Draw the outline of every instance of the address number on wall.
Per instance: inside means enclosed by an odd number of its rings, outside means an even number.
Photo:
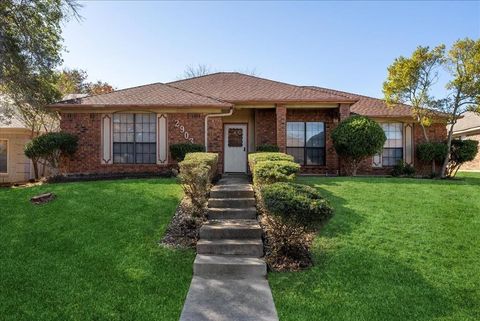
[[[184,139],[189,141],[192,143],[194,143],[194,138],[190,136],[190,134],[189,133],[181,123],[179,120],[175,120],[175,128],[178,128],[179,132],[183,135]]]

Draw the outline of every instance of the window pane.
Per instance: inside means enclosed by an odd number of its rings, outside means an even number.
[[[382,155],[382,162],[383,166],[392,166],[396,165],[399,161],[403,159],[403,148],[384,148]]]
[[[290,147],[286,149],[287,153],[288,154],[293,156],[294,157],[294,161],[302,165],[305,164],[305,150],[302,146],[302,148],[294,147]]]
[[[306,132],[307,130],[306,137],[307,140],[306,145],[308,147],[324,147],[325,145],[324,136],[324,123],[320,122],[307,122],[306,125]]]
[[[307,156],[306,165],[324,165],[324,148],[307,148],[306,151]]]
[[[290,147],[304,147],[305,145],[305,123],[301,122],[287,122],[287,146]]]
[[[7,156],[7,141],[5,140],[0,140],[0,171],[1,173],[5,173],[8,171],[7,166],[7,161],[8,163]]]
[[[134,144],[132,143],[114,143],[113,145],[113,149],[114,163],[133,163],[133,148]]]
[[[227,143],[228,143],[228,147],[242,147],[243,145],[243,128],[229,128],[227,134],[228,138]]]

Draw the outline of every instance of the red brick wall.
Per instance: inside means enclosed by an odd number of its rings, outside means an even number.
[[[224,159],[223,154],[223,132],[224,134],[223,125],[223,117],[212,117],[208,119],[208,151],[218,153],[219,160],[218,167],[218,171],[223,174],[223,163]]]
[[[277,146],[279,147],[279,151],[281,152],[285,152],[286,150],[286,123],[287,111],[286,107],[285,107],[281,105],[277,105],[276,110],[276,132]]]
[[[255,143],[256,147],[260,145],[266,144],[277,145],[276,134],[276,118],[275,109],[255,109]]]
[[[60,124],[61,130],[76,135],[79,139],[77,152],[70,158],[63,159],[61,165],[61,170],[66,173],[73,174],[98,174],[121,173],[164,173],[168,171],[168,166],[152,164],[101,164],[101,114],[75,113],[70,114],[62,114]]]
[[[334,109],[289,109],[287,111],[286,120],[288,121],[325,122],[326,138],[326,166],[302,166],[302,172],[305,173],[338,175],[339,163],[338,157],[333,147],[333,142],[330,135],[332,131],[338,124],[338,119],[339,115],[338,110]]]

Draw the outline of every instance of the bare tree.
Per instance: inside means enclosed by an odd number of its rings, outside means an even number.
[[[202,76],[207,75],[212,73],[212,70],[210,66],[205,64],[199,64],[195,66],[192,65],[188,65],[185,69],[183,73],[183,78],[190,78]]]

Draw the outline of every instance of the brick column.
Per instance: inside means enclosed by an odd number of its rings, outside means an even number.
[[[218,173],[223,173],[223,121],[221,117],[213,117],[208,119],[208,152],[217,153],[219,157],[218,168]]]
[[[279,148],[280,152],[286,152],[286,120],[287,110],[285,106],[281,105],[277,105],[276,108],[276,139],[277,145]]]
[[[339,120],[341,121],[349,117],[350,115],[350,104],[340,104],[339,107]]]

